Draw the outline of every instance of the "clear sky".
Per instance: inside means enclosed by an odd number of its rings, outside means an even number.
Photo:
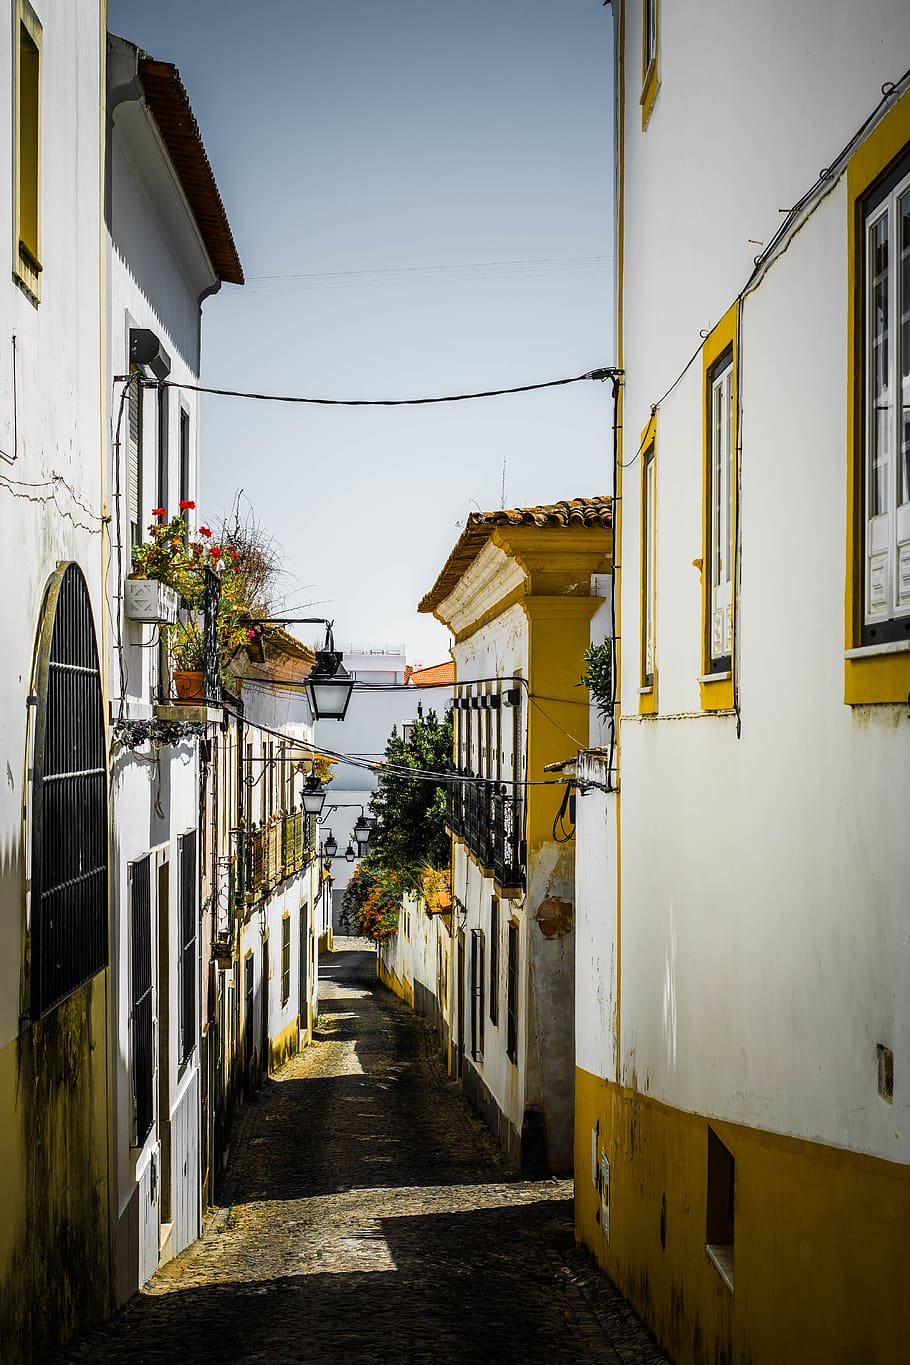
[[[215,386],[328,397],[408,397],[496,388],[567,376],[612,363],[612,12],[598,0],[269,0],[109,0],[108,27],[181,70],[216,175],[248,282],[243,288],[227,285],[204,305],[203,381]],[[415,409],[326,409],[208,398],[202,410],[202,514],[210,522],[229,507],[239,488],[284,549],[291,580],[287,605],[334,617],[338,642],[405,643],[409,658],[429,664],[447,657],[448,635],[415,605],[432,584],[470,510],[500,507],[504,466],[506,507],[609,492],[610,392],[606,384],[587,383],[540,393]]]

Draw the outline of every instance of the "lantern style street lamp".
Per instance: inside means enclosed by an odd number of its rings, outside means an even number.
[[[353,836],[357,844],[358,855],[362,857],[367,853],[371,832],[371,823],[365,816],[361,809],[361,813],[353,828]]]
[[[345,853],[345,860],[349,863],[353,863],[357,855],[354,849],[353,844],[350,840]]]
[[[311,772],[305,779],[301,794],[302,808],[306,814],[318,816],[322,813],[326,798],[326,791],[317,778],[315,772]]]
[[[323,855],[328,859],[333,859],[337,855],[338,847],[337,841],[334,836],[330,831],[322,846]]]
[[[344,666],[342,654],[335,649],[331,624],[327,624],[324,648],[317,652],[316,664],[303,684],[315,719],[325,719],[344,720],[356,681]]]

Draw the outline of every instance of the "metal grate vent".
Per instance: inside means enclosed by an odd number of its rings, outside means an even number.
[[[107,965],[107,787],[104,712],[91,605],[84,577],[77,564],[70,564],[53,576],[47,595],[38,652],[35,683],[36,707],[32,797],[31,954],[31,1015],[43,1016]]]

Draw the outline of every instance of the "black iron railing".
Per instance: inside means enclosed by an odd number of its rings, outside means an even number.
[[[502,887],[521,888],[524,884],[524,862],[521,835],[520,806],[518,798],[509,786],[476,778],[471,772],[464,772],[450,785],[447,822],[451,833],[464,841],[486,872],[490,873]]]

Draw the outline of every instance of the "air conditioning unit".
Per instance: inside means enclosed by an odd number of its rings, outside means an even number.
[[[175,590],[168,585],[155,579],[128,578],[125,583],[125,614],[128,619],[145,623],[172,624],[176,621],[179,598]]]

